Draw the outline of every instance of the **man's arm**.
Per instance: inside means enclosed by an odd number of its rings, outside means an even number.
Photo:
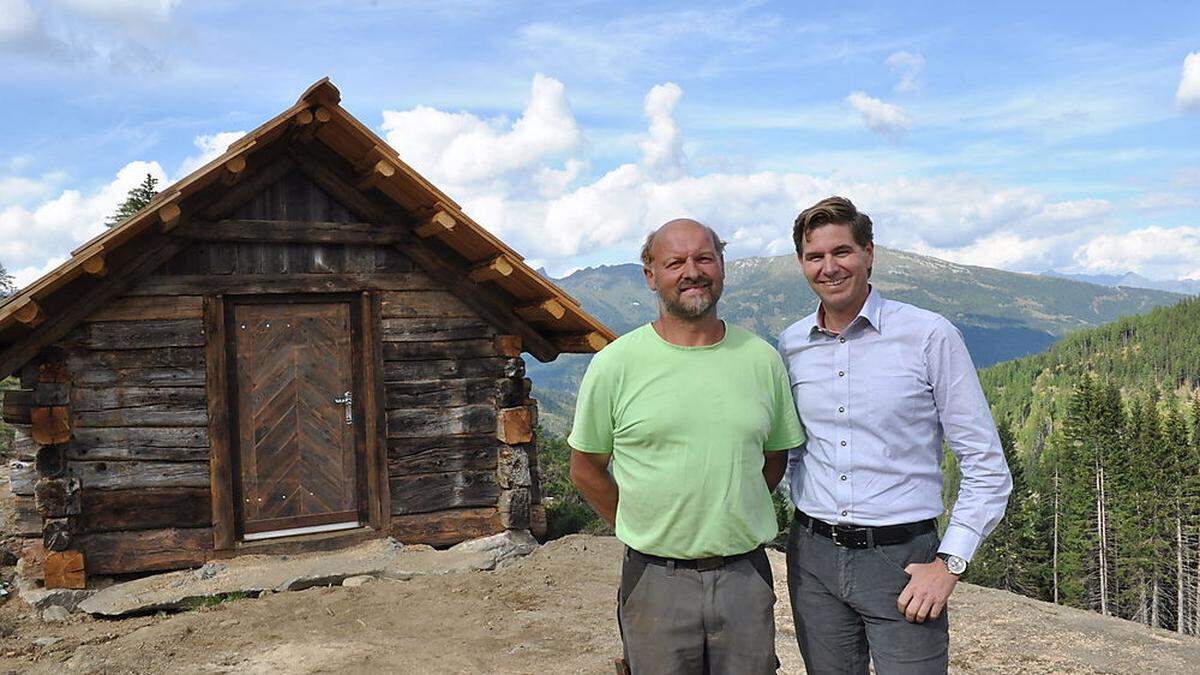
[[[604,453],[587,453],[572,449],[570,465],[570,478],[572,483],[598,515],[611,526],[615,527],[615,522],[619,493],[617,484],[608,471],[608,466],[612,455]]]
[[[927,370],[946,442],[959,460],[962,476],[959,492],[939,551],[969,560],[982,540],[995,526],[1003,515],[1012,484],[1011,477],[987,402],[984,396],[972,361],[959,331],[947,321],[934,329],[925,346]],[[911,564],[906,569],[912,578],[897,600],[897,606],[909,621],[920,622],[939,617],[959,578],[950,572],[940,557],[927,564]]]
[[[772,452],[763,452],[764,456],[763,475],[769,492],[774,492],[783,478],[788,465],[789,450],[783,450]]]

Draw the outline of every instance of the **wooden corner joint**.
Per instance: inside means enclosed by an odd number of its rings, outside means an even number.
[[[532,410],[527,406],[516,407],[500,409],[497,414],[497,439],[504,444],[511,445],[532,442],[534,418]]]
[[[244,153],[233,157],[223,164],[222,182],[226,185],[234,185],[241,180],[245,173],[247,161]]]
[[[517,335],[498,335],[494,340],[495,351],[499,356],[510,357],[519,357],[523,351],[523,342],[521,336]]]
[[[81,267],[86,274],[95,277],[102,277],[106,275],[108,270],[104,253],[96,253],[85,259],[81,264]]]
[[[86,589],[85,559],[83,552],[70,550],[63,551],[46,551],[43,563],[44,584],[46,588],[53,589],[57,588],[66,589]]]

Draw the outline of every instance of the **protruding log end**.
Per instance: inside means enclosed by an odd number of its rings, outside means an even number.
[[[108,270],[106,264],[105,255],[98,253],[84,260],[81,266],[84,272],[93,277],[102,277],[106,275]]]
[[[502,254],[490,260],[475,266],[468,275],[471,280],[477,283],[498,279],[510,276],[515,268],[511,261],[506,256]]]
[[[46,316],[44,312],[36,301],[27,297],[21,303],[13,313],[14,318],[20,323],[29,328],[33,328],[40,324],[45,320]]]
[[[565,316],[566,310],[564,306],[556,299],[551,298],[543,301],[536,304],[516,307],[513,311],[518,316],[527,321],[542,322],[559,320]]]
[[[175,194],[159,207],[158,212],[163,232],[168,232],[176,226],[179,222],[181,214],[181,208],[179,205],[179,195]]]
[[[84,556],[82,552],[66,550],[48,552],[43,563],[45,587],[49,589],[59,588],[66,589],[86,589],[86,577]]]
[[[568,353],[595,353],[604,348],[609,342],[607,338],[598,332],[594,331],[585,333],[554,336],[553,342],[560,351]]]
[[[417,228],[414,233],[419,237],[427,238],[448,233],[454,229],[456,225],[456,221],[446,210],[439,210],[429,218],[427,222]]]
[[[521,336],[517,335],[498,335],[494,341],[495,349],[498,355],[508,357],[515,357],[520,356],[523,350],[523,345]]]

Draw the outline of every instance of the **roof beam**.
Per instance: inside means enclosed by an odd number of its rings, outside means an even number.
[[[166,238],[150,245],[148,250],[117,268],[103,281],[84,292],[59,312],[49,317],[29,335],[0,352],[0,375],[8,375],[32,359],[44,348],[62,338],[76,325],[98,307],[124,292],[137,280],[151,272],[180,251],[188,242]]]
[[[157,209],[159,218],[161,223],[161,232],[168,232],[178,224],[182,211],[179,204],[181,197],[180,193],[176,192],[168,197]]]
[[[46,315],[40,306],[34,299],[27,297],[20,304],[13,313],[14,318],[21,324],[27,328],[33,328],[39,325],[46,319]]]
[[[551,298],[535,304],[514,307],[513,312],[518,316],[527,321],[542,322],[555,321],[561,319],[565,316],[566,309],[557,299]]]
[[[319,160],[301,148],[289,148],[289,154],[306,174],[333,197],[362,217],[384,227],[395,228],[402,242],[398,246],[406,255],[433,279],[443,284],[456,296],[482,318],[507,333],[521,336],[526,350],[542,362],[552,361],[559,353],[552,342],[528,324],[520,320],[508,310],[512,302],[507,295],[493,289],[477,285],[466,279],[468,271],[454,265],[411,234],[408,229],[396,224],[409,222],[410,218],[396,207],[385,207],[358,190],[325,162]]]
[[[104,253],[97,253],[84,260],[81,264],[83,271],[89,275],[95,277],[104,277],[108,272]]]
[[[560,351],[568,353],[591,353],[598,352],[609,343],[608,339],[596,331],[586,332],[586,333],[558,335],[554,337],[553,342]]]
[[[436,212],[425,221],[425,223],[415,229],[414,233],[419,237],[423,239],[435,236],[441,236],[450,232],[454,229],[457,223],[453,216],[443,208],[439,208]],[[443,206],[439,203],[439,207]]]
[[[510,276],[515,269],[514,265],[511,262],[505,255],[501,254],[490,260],[475,266],[468,274],[469,280],[479,283],[498,279]]]

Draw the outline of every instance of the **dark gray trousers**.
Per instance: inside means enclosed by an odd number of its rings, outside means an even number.
[[[626,551],[622,569],[618,608],[618,618],[625,649],[625,658],[633,675],[771,674],[776,672],[774,605],[776,601],[770,567],[765,551],[759,549],[756,553],[718,568],[702,571],[682,567],[649,564]]]
[[[908,622],[897,608],[895,601],[910,579],[904,568],[911,563],[932,562],[940,542],[936,532],[920,535],[903,544],[854,549],[836,546],[831,539],[815,534],[793,520],[787,548],[788,584],[799,647],[809,674],[835,673],[865,675],[872,660],[878,675],[947,673],[948,663],[948,613],[945,609],[938,619],[919,624]]]

